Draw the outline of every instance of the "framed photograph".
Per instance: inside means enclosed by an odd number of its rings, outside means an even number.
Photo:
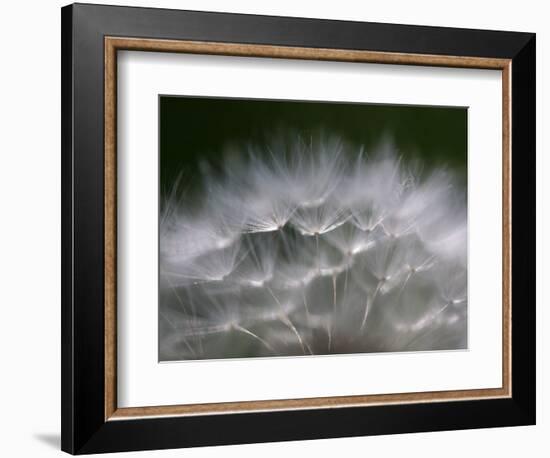
[[[62,450],[76,454],[535,424],[535,34],[78,4],[62,8]]]

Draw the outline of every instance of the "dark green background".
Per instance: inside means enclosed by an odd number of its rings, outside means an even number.
[[[364,146],[367,152],[385,136],[391,137],[402,155],[412,158],[418,158],[429,164],[446,166],[453,169],[464,179],[466,174],[467,146],[467,109],[462,107],[438,107],[360,104],[324,102],[282,101],[171,96],[160,96],[160,153],[161,193],[167,193],[181,171],[188,183],[199,177],[199,161],[206,158],[211,164],[220,159],[222,150],[229,145],[240,147],[252,143],[260,143],[273,134],[290,129],[306,137],[319,131],[337,135],[357,146]]]

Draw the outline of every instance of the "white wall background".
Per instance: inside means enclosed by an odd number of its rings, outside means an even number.
[[[55,0],[4,2],[0,15],[1,60],[0,75],[0,276],[0,359],[0,455],[8,457],[43,457],[59,455],[60,403],[60,79],[60,7],[65,3]],[[463,27],[537,32],[538,223],[537,251],[538,255],[538,426],[528,427],[388,436],[151,452],[124,456],[250,457],[309,456],[413,456],[431,457],[498,456],[502,458],[520,456],[546,456],[550,447],[550,399],[544,386],[549,367],[550,343],[542,334],[550,325],[550,314],[542,309],[550,298],[548,267],[543,265],[543,259],[550,259],[549,245],[543,241],[543,233],[550,229],[549,185],[543,183],[543,177],[550,176],[550,160],[543,158],[545,115],[550,108],[550,92],[544,87],[544,70],[550,45],[550,15],[541,0],[506,1],[502,0],[446,2],[423,0],[388,0],[384,2],[360,2],[353,0],[302,2],[287,0],[263,2],[248,0],[127,1],[108,0],[108,3],[204,10]]]

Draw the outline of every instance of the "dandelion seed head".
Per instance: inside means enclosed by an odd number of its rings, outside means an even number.
[[[466,347],[467,303],[467,218],[465,193],[449,171],[437,168],[432,170],[418,162],[405,161],[390,140],[366,154],[364,148],[354,148],[338,137],[320,135],[290,139],[274,138],[266,144],[233,149],[219,168],[202,163],[202,192],[196,192],[190,205],[174,190],[163,200],[160,221],[160,352],[164,359],[222,358],[241,355],[262,356],[446,349]]]

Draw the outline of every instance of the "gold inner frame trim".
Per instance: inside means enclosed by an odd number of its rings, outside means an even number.
[[[146,417],[202,415],[282,410],[293,410],[365,406],[376,405],[488,399],[511,397],[511,344],[511,175],[511,60],[507,59],[398,53],[352,50],[188,41],[114,37],[104,37],[104,166],[105,264],[104,268],[105,308],[105,354],[104,407],[105,421],[134,419]],[[502,318],[502,387],[498,388],[368,395],[363,395],[273,400],[117,408],[117,327],[116,299],[117,283],[116,276],[117,218],[117,144],[117,50],[124,50],[252,57],[390,64],[489,69],[502,70],[502,226],[503,234],[502,257],[503,261]]]

